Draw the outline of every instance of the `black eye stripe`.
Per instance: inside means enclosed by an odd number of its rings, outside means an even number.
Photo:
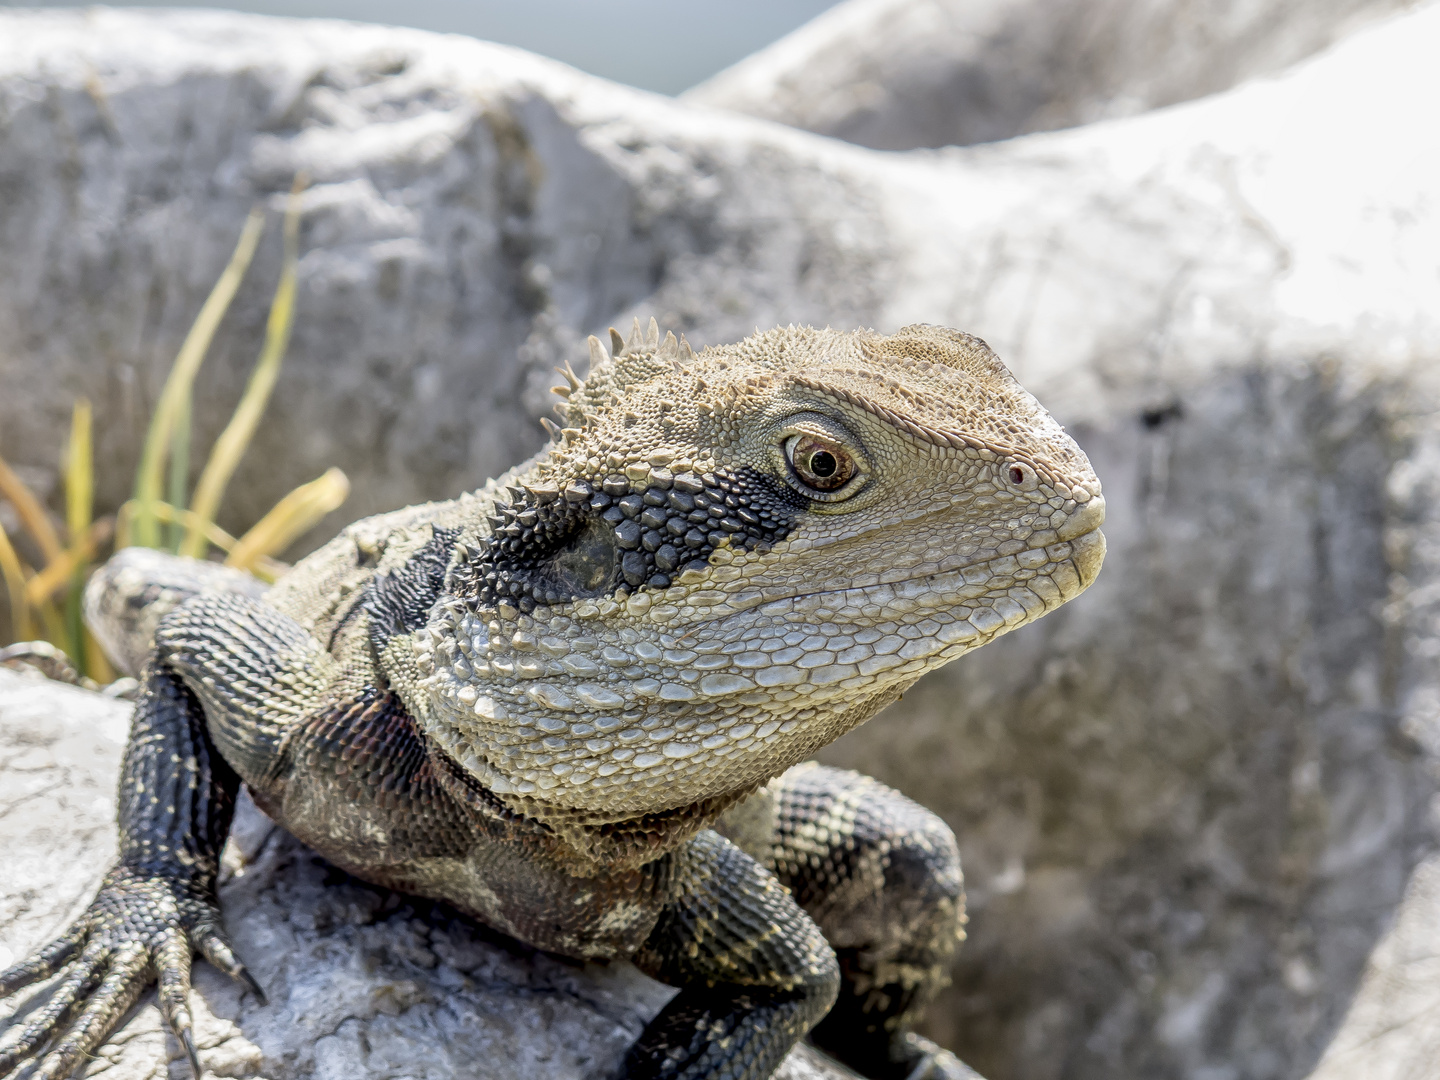
[[[685,568],[703,568],[720,544],[742,549],[761,549],[788,536],[806,503],[800,496],[771,477],[746,467],[732,472],[664,477],[634,492],[629,481],[618,475],[571,483],[562,497],[542,502],[528,492],[519,492],[514,503],[496,506],[492,534],[478,558],[455,570],[452,591],[489,605],[507,602],[527,613],[540,604],[556,605],[624,590],[667,588]]]

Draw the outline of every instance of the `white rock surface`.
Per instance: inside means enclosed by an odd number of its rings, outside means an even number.
[[[1360,990],[1344,1022],[1310,1080],[1348,1080],[1362,1076],[1368,1080],[1413,1080],[1434,1075],[1440,1056],[1440,958],[1434,948],[1440,919],[1440,859],[1432,856],[1417,868],[1393,928],[1373,953]]]
[[[1316,1062],[1346,1011],[1368,952],[1388,925],[1412,867],[1435,839],[1429,810],[1436,731],[1436,361],[1440,356],[1440,223],[1431,194],[1440,180],[1440,146],[1411,106],[1440,92],[1430,54],[1440,37],[1440,11],[1433,7],[1359,36],[1282,78],[1136,119],[893,163],[918,193],[887,202],[924,268],[895,290],[883,326],[919,318],[977,329],[1079,438],[1107,486],[1109,555],[1099,583],[1082,601],[926,681],[898,709],[829,750],[827,760],[866,769],[943,812],[961,837],[973,914],[970,940],[932,1029],[986,1075],[1006,1077],[1300,1077]],[[1405,1042],[1409,1013],[1388,1016]]]
[[[267,1008],[203,963],[195,967],[195,1024],[202,1065],[216,1076],[277,1080],[483,1077],[487,1080],[606,1077],[617,1068],[627,1046],[673,992],[626,965],[575,965],[510,943],[444,911],[418,906],[336,872],[281,831],[243,799],[227,853],[221,904],[236,947],[271,998]],[[0,845],[7,869],[0,879],[0,966],[7,966],[51,938],[87,903],[115,853],[114,794],[130,706],[78,690],[0,670]],[[127,1080],[188,1076],[183,1054],[165,1032],[152,991],[83,1075]],[[841,1080],[842,1074],[802,1048],[782,1066],[781,1080]],[[0,1004],[0,1019],[13,1014],[14,1002]]]
[[[684,93],[685,100],[729,109],[878,149],[894,150],[972,144],[1139,113],[1227,89],[1250,77],[1274,73],[1342,38],[1363,22],[1410,6],[1413,0],[848,0]]]
[[[1434,844],[1432,764],[1440,750],[1440,436],[1440,249],[1439,6],[1368,29],[1281,77],[1141,117],[964,150],[887,155],[619,89],[505,49],[399,31],[206,15],[14,13],[0,17],[0,193],[0,370],[0,432],[0,452],[39,471],[55,462],[71,394],[106,386],[108,497],[128,482],[138,417],[253,197],[283,189],[299,165],[313,171],[297,345],[235,512],[244,514],[334,462],[357,479],[352,515],[471,484],[536,445],[513,406],[566,341],[635,312],[654,313],[701,342],[789,319],[892,329],[912,320],[950,324],[982,334],[1093,455],[1111,506],[1107,568],[1086,598],[920,684],[901,704],[826,752],[829,760],[861,766],[941,811],[959,832],[971,897],[970,938],[930,1029],[994,1080],[1119,1077],[1289,1080],[1383,1028],[1390,1062],[1423,1061],[1438,992],[1418,976],[1387,998],[1382,973],[1424,953],[1418,867]],[[257,283],[216,359],[250,356],[266,290]],[[223,361],[211,372],[202,424],[217,425],[244,375]]]

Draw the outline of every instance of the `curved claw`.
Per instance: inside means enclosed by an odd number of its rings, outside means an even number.
[[[177,1033],[178,1037],[187,1056],[193,1080],[201,1080],[202,1074],[202,1066],[188,1026],[185,1030]]]
[[[159,973],[158,1000],[167,1025],[180,1043],[188,1058],[193,1080],[201,1080],[202,1069],[194,1043],[189,1002],[191,962],[191,946],[183,934],[177,931],[168,936],[156,958],[155,965]]]
[[[240,983],[254,995],[262,1006],[268,1005],[268,998],[260,985],[236,956],[223,932],[213,925],[198,930],[192,935],[195,945],[210,964]]]

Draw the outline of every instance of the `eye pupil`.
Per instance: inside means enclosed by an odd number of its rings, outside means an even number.
[[[830,442],[808,435],[796,435],[786,442],[785,451],[795,478],[808,489],[820,492],[834,492],[844,487],[857,473],[856,463],[844,449]]]

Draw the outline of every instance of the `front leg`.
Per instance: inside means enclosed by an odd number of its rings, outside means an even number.
[[[101,1043],[159,971],[162,1011],[198,1073],[187,1005],[191,955],[197,949],[220,968],[256,988],[235,957],[223,930],[214,892],[220,851],[230,825],[239,779],[211,745],[197,701],[174,673],[153,662],[146,671],[123,764],[119,816],[121,840],[119,860],[107,875],[94,902],[58,940],[0,976],[0,997],[61,972],[62,978],[16,1039],[0,1056],[0,1076],[7,1075],[64,1030],[65,1034],[40,1063],[37,1076],[52,1080],[66,1076]]]
[[[155,651],[145,667],[121,774],[118,818],[120,835],[119,856],[92,904],[59,939],[0,976],[0,997],[59,973],[63,976],[14,1041],[0,1053],[0,1077],[8,1074],[58,1036],[35,1075],[50,1080],[66,1076],[102,1043],[143,990],[158,976],[162,1011],[199,1077],[188,1008],[189,970],[195,950],[260,996],[260,990],[235,956],[223,929],[215,890],[220,854],[228,832],[241,779],[261,778],[275,769],[290,713],[302,709],[329,675],[327,660],[298,625],[250,598],[220,595],[195,597],[167,616],[156,633]]]
[[[776,815],[766,863],[819,926],[836,952],[843,978],[837,1004],[810,1034],[811,1042],[857,1071],[876,1080],[979,1080],[978,1076],[951,1053],[910,1030],[936,993],[947,983],[950,964],[964,933],[964,896],[959,854],[953,833],[938,816],[871,778],[854,772],[807,763],[791,769],[769,785]]]
[[[647,973],[682,990],[646,1028],[627,1056],[624,1080],[764,1080],[797,1042],[832,1007],[840,981],[835,955],[817,926],[798,906],[775,877],[730,842],[709,830],[700,833],[677,858],[675,895],[634,961]]]

